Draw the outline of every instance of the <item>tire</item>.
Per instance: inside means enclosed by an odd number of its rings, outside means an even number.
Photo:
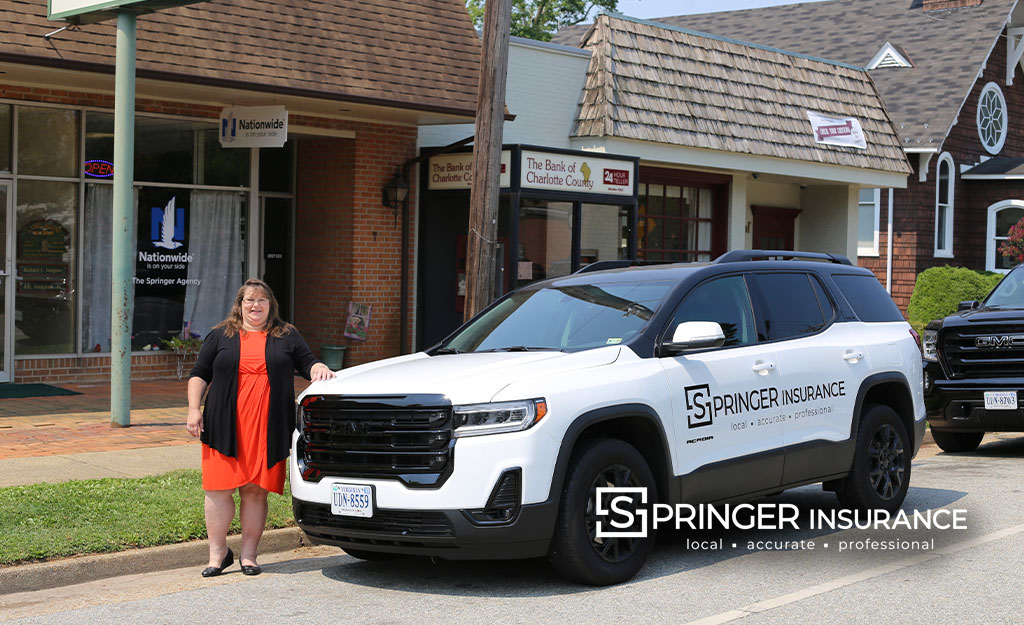
[[[403,555],[389,552],[381,552],[358,549],[353,549],[343,548],[343,551],[348,555],[360,560],[369,561],[385,561],[403,557]]]
[[[655,540],[655,532],[648,527],[646,537],[614,538],[596,537],[596,487],[603,486],[647,487],[647,504],[651,505],[657,501],[656,485],[648,464],[640,452],[626,442],[615,439],[593,439],[582,442],[573,454],[559,504],[559,512],[548,557],[555,570],[561,575],[578,583],[599,586],[621,583],[634,577],[646,561]],[[628,530],[640,530],[642,516],[633,515],[637,522]],[[626,505],[626,509],[635,510],[639,501],[638,496],[632,506]],[[627,531],[615,527],[615,531]]]
[[[909,486],[913,448],[905,427],[893,409],[883,405],[873,405],[867,407],[859,427],[851,472],[842,482],[837,494],[841,504],[849,508],[864,510],[874,509],[885,510],[891,513],[900,508],[906,496]]]
[[[952,453],[973,451],[979,446],[984,436],[984,432],[959,432],[955,431],[931,428],[932,435],[938,447],[944,451]]]

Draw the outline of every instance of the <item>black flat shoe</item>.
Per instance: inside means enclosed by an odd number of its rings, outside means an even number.
[[[208,567],[201,572],[202,577],[212,577],[221,575],[224,569],[225,569],[233,564],[234,560],[233,552],[229,549],[222,561],[219,567]],[[243,571],[244,573],[244,566]]]
[[[261,567],[257,565],[249,565],[241,564],[241,570],[244,575],[251,576],[259,575],[261,572]]]

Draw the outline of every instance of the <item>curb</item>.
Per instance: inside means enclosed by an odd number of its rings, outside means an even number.
[[[147,573],[191,566],[201,569],[208,559],[208,540],[201,540],[177,544],[92,555],[0,568],[0,595],[34,591],[95,581],[108,578],[134,574]],[[307,544],[299,527],[265,531],[260,542],[260,553],[272,553],[292,550]],[[241,544],[241,535],[228,536],[228,546],[237,553]]]

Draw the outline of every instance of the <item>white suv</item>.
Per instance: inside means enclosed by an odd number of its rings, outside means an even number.
[[[849,507],[896,510],[906,496],[912,464],[924,431],[921,359],[915,335],[874,276],[839,256],[793,252],[736,251],[710,263],[593,269],[525,286],[503,297],[431,350],[341,370],[336,379],[312,384],[300,398],[291,459],[291,489],[296,522],[314,542],[341,546],[352,556],[368,559],[387,554],[418,554],[454,559],[548,557],[557,571],[579,582],[599,585],[626,581],[641,569],[654,538],[598,536],[594,515],[597,487],[646,487],[650,502],[698,504],[749,499],[820,481]]]

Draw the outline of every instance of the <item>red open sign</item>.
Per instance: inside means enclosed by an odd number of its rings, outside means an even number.
[[[112,177],[114,173],[113,163],[106,161],[97,159],[84,162],[84,172],[86,176],[105,178]]]

